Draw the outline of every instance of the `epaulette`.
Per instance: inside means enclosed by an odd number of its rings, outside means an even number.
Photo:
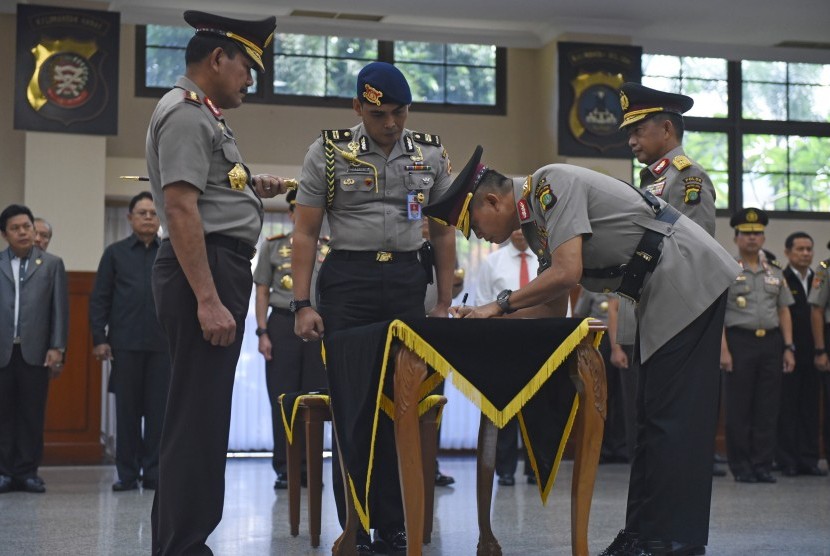
[[[412,132],[412,138],[417,142],[422,144],[426,144],[438,147],[441,146],[440,137],[436,135],[425,133],[416,132]]]
[[[353,139],[353,133],[351,129],[341,129],[337,130],[322,130],[322,135],[324,140],[330,140],[336,142],[349,141]]]
[[[330,236],[323,235],[318,238],[318,241],[323,243],[327,243],[331,240]]]
[[[183,99],[188,102],[198,106],[202,106],[202,102],[199,96],[196,92],[185,89],[183,89]]]
[[[272,236],[267,237],[266,240],[268,241],[272,241],[285,238],[288,237],[288,234],[283,233],[281,234],[276,234]]]
[[[681,171],[688,167],[692,166],[693,164],[689,158],[684,155],[678,155],[673,158],[673,164],[677,169],[677,170]]]
[[[779,269],[783,270],[783,268],[780,262],[776,259],[771,259],[773,260],[768,260],[767,262]]]
[[[826,269],[830,268],[830,259],[825,259],[827,260],[824,260],[819,263],[822,268]]]

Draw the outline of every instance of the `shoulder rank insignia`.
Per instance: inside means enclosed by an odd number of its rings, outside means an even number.
[[[329,140],[337,142],[350,141],[353,137],[351,129],[340,129],[338,130],[323,130],[322,133],[324,140]]]
[[[426,144],[434,146],[439,147],[441,146],[440,137],[437,135],[427,134],[429,133],[412,132],[412,139],[419,143]]]
[[[268,241],[272,241],[280,239],[284,239],[287,235],[288,234],[280,233],[282,234],[277,234],[270,236],[265,239]]]
[[[669,159],[663,157],[653,169],[652,172],[656,175],[661,175],[669,165]]]
[[[692,163],[690,159],[683,155],[675,156],[672,162],[675,167],[680,171],[681,171],[688,167],[692,166]]]
[[[196,92],[184,89],[183,91],[184,95],[184,100],[196,105],[199,106],[203,103]]]
[[[683,179],[684,189],[684,204],[691,205],[699,204],[701,199],[700,194],[703,182],[702,178],[698,176],[688,176]]]
[[[544,213],[555,206],[557,199],[555,195],[551,191],[550,184],[541,184],[537,189],[535,195]]]
[[[783,268],[780,262],[776,259],[768,260],[768,262],[773,266],[781,270],[783,270]]]

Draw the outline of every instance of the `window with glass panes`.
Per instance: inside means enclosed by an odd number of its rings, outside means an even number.
[[[263,83],[271,82],[273,87],[258,87],[249,94],[247,101],[307,105],[350,106],[357,72],[367,63],[377,60],[395,63],[408,79],[413,93],[413,101],[421,110],[487,114],[505,114],[505,96],[506,57],[504,49],[491,45],[394,41],[349,37],[278,33],[274,37],[273,46],[263,56],[266,67]],[[184,49],[193,32],[192,28],[150,25],[137,28],[136,90],[139,96],[159,96],[174,83],[177,76],[184,73]]]
[[[642,59],[643,84],[658,89],[686,94],[695,98],[695,105],[685,116],[684,148],[687,154],[707,170],[715,186],[717,196],[716,208],[734,210],[751,205],[778,213],[794,213],[803,218],[830,211],[830,65],[765,61],[728,61],[723,59],[645,54]],[[635,160],[634,177],[637,181],[640,166]]]

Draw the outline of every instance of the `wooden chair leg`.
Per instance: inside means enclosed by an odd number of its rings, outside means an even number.
[[[419,388],[427,373],[426,363],[409,349],[401,347],[395,358],[394,394],[395,402],[395,412],[394,427],[405,520],[407,536],[407,556],[421,556],[422,550],[424,523],[424,483],[418,410],[418,400]]]
[[[307,490],[309,529],[312,547],[320,547],[321,522],[322,476],[323,426],[326,411],[321,408],[307,408],[306,431],[306,456],[307,478]]]
[[[300,511],[300,494],[301,487],[300,483],[301,467],[301,446],[297,439],[292,443],[286,438],[287,469],[288,483],[289,514],[290,532],[293,537],[299,535]],[[299,429],[299,427],[295,427],[295,434]],[[297,417],[299,418],[302,411],[299,411]]]
[[[479,531],[479,540],[477,550],[477,556],[502,556],[502,550],[491,528],[490,516],[492,501],[493,481],[495,466],[498,428],[482,413],[481,415],[477,451],[477,507]]]
[[[340,536],[336,539],[332,547],[332,554],[336,556],[357,556],[356,543],[356,536],[359,525],[359,518],[349,489],[348,476],[345,463],[339,449],[341,444],[341,440],[337,435],[334,415],[332,411],[332,419],[333,431],[338,447],[338,453],[333,457],[338,457],[340,461],[343,478],[344,492],[346,507],[346,517],[344,529]]]
[[[605,370],[603,360],[595,348],[590,343],[582,342],[570,356],[570,377],[576,386],[580,403],[574,426],[573,435],[575,447],[571,502],[571,520],[572,552],[574,556],[588,556],[588,523],[604,428],[607,395]]]

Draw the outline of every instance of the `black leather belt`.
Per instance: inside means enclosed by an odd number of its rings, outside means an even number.
[[[279,314],[285,316],[289,316],[293,317],[294,315],[289,309],[272,306],[271,307],[272,311],[277,314]]]
[[[333,257],[345,260],[367,262],[394,263],[399,262],[418,261],[418,251],[397,252],[395,251],[358,251],[334,250],[329,253],[328,258]]]
[[[754,336],[758,338],[762,338],[768,335],[779,332],[779,328],[778,327],[767,329],[759,328],[761,329],[750,329],[738,327],[727,327],[727,331],[731,333],[737,333]]]
[[[205,236],[205,243],[231,250],[244,256],[250,260],[252,260],[256,253],[256,248],[244,241],[221,234],[212,233]]]

